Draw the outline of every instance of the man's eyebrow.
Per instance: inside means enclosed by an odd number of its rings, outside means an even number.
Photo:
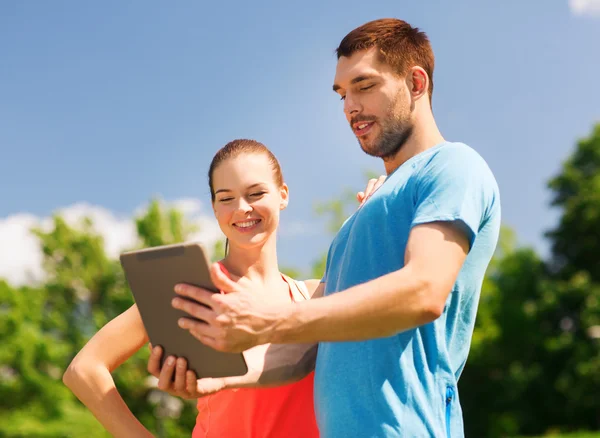
[[[361,75],[352,79],[350,83],[351,85],[367,80],[372,79],[376,76],[374,75]],[[339,85],[334,83],[333,87],[333,91],[336,92],[340,89],[343,88]]]

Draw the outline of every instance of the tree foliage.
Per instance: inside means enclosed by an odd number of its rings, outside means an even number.
[[[0,355],[0,436],[15,437],[95,437],[108,436],[90,413],[82,406],[62,383],[62,374],[72,359],[91,336],[110,320],[132,305],[133,299],[118,261],[109,258],[105,252],[103,238],[94,231],[92,220],[86,219],[76,226],[69,226],[62,218],[56,216],[50,230],[33,229],[39,239],[44,256],[44,266],[47,276],[45,284],[37,288],[27,287],[15,288],[0,280],[0,340],[3,346]],[[162,405],[153,404],[151,394],[154,389],[148,385],[147,361],[149,349],[143,348],[117,369],[113,375],[116,385],[130,409],[153,432],[161,431],[168,436],[184,436],[190,434],[195,420],[195,405],[190,402],[185,402],[177,418],[161,418],[157,414]],[[153,200],[145,213],[135,219],[141,248],[183,242],[194,229],[179,211],[165,207],[157,200]],[[221,243],[215,253],[222,247]]]
[[[549,182],[553,197],[553,205],[561,209],[558,227],[547,234],[552,247],[552,257],[545,262],[531,248],[520,248],[503,245],[491,265],[484,284],[470,358],[459,383],[465,416],[467,436],[486,436],[495,437],[545,433],[555,431],[600,430],[600,298],[600,239],[600,124],[589,137],[579,142],[574,152],[565,162],[560,173]]]

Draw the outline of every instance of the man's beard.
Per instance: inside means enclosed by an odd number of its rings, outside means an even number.
[[[381,158],[385,161],[394,158],[410,137],[413,131],[413,127],[409,120],[396,120],[388,120],[385,124],[378,122],[381,129],[379,136],[372,141],[370,147],[364,145],[359,138],[359,142],[364,152],[371,156]]]

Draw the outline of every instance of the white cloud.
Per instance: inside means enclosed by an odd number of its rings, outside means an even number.
[[[322,225],[313,222],[303,221],[284,221],[286,220],[280,222],[279,229],[279,235],[287,238],[301,236],[306,236],[317,235],[322,233]]]
[[[202,204],[200,200],[193,198],[185,198],[174,201],[171,205],[175,208],[187,215],[196,215],[200,213],[202,209]]]
[[[198,226],[198,231],[189,236],[189,241],[197,241],[205,243],[210,250],[216,241],[224,238],[216,220],[212,214],[212,211],[208,213],[203,212],[200,201],[192,199],[184,199],[173,203],[174,207],[185,213],[189,220]]]
[[[596,16],[600,17],[600,0],[569,0],[569,6],[572,12],[576,15],[585,15]]]
[[[39,281],[45,276],[41,266],[42,260],[42,254],[39,247],[37,239],[29,230],[33,227],[42,225],[40,219],[28,214],[18,214],[4,219],[0,219],[0,278],[5,278],[11,283],[16,285],[29,284]]]
[[[80,203],[58,210],[56,213],[64,218],[67,223],[73,227],[77,227],[85,217],[89,217],[92,221],[95,230],[103,237],[105,245],[105,249],[109,257],[116,258],[124,250],[134,247],[138,242],[135,224],[132,218],[126,217],[118,217],[106,208],[85,203]]]
[[[38,283],[44,279],[42,264],[43,257],[37,238],[30,232],[34,226],[48,231],[53,224],[50,217],[39,217],[29,214],[16,214],[5,218],[0,218],[0,276],[15,286]],[[123,250],[130,249],[138,243],[134,217],[145,211],[147,206],[136,209],[133,215],[120,217],[104,207],[82,203],[78,203],[58,210],[55,213],[62,216],[70,226],[77,227],[85,216],[92,219],[94,230],[104,237],[106,253],[109,257],[116,258]],[[210,249],[216,241],[222,238],[221,232],[211,212],[203,212],[201,202],[195,199],[181,199],[167,204],[176,207],[185,214],[187,219],[199,227],[199,231],[190,236],[189,240],[204,242]]]

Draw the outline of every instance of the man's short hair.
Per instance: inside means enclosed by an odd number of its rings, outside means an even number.
[[[404,76],[412,66],[419,66],[424,69],[429,78],[428,94],[431,102],[433,86],[434,55],[427,35],[417,28],[402,20],[390,18],[385,18],[369,22],[353,30],[345,36],[336,50],[337,58],[351,56],[356,52],[369,49],[374,47],[378,49],[380,62],[389,65],[400,76]]]

